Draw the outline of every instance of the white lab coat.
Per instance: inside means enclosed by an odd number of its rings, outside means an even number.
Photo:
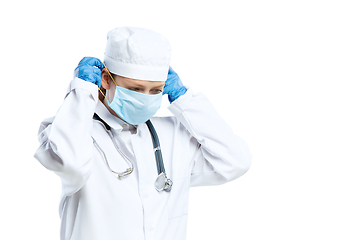
[[[61,229],[61,240],[113,240],[117,239],[128,240],[184,240],[186,236],[189,188],[194,186],[222,184],[240,177],[250,168],[251,155],[245,142],[234,134],[228,125],[224,122],[204,95],[195,93],[190,89],[168,107],[175,117],[155,117],[151,119],[159,137],[167,176],[174,182],[171,192],[157,192],[153,185],[158,174],[151,136],[146,124],[139,124],[135,132],[125,131],[120,122],[105,107],[98,99],[98,90],[94,84],[75,78],[70,84],[66,98],[55,117],[43,120],[39,130],[40,146],[34,155],[44,167],[54,172],[62,179],[62,193],[60,205]],[[93,143],[92,136],[106,155],[109,164],[114,171],[121,172],[130,166],[118,153],[101,122],[92,119],[95,111],[110,127],[118,147],[134,162],[134,173],[120,180],[107,167],[103,156]]]

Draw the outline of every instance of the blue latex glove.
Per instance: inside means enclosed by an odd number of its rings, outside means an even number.
[[[177,73],[170,67],[169,66],[169,70],[166,82],[164,87],[163,94],[168,94],[168,98],[170,102],[171,103],[177,99],[181,96],[185,94],[187,90],[183,85]]]
[[[96,84],[100,89],[101,85],[101,71],[104,67],[103,63],[99,59],[91,57],[84,57],[79,63],[77,68],[75,69],[74,73],[74,77],[77,77],[88,82],[89,82]]]

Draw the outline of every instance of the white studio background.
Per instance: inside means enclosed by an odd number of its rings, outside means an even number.
[[[360,18],[358,1],[337,0],[267,1],[263,0],[245,1],[88,1],[22,1],[3,2],[0,12],[1,32],[1,65],[2,79],[1,110],[2,156],[0,170],[2,195],[0,209],[1,228],[0,239],[59,239],[59,225],[58,208],[61,186],[58,177],[41,166],[33,156],[38,146],[37,131],[40,123],[43,119],[54,115],[61,104],[68,84],[72,78],[73,70],[83,56],[103,57],[107,32],[115,27],[128,25],[153,29],[170,39],[173,50],[172,65],[186,85],[205,93],[236,133],[247,141],[253,155],[253,163],[249,172],[236,181],[220,186],[195,188],[191,190],[188,226],[188,239],[231,239],[235,240],[286,239],[359,239],[360,212],[359,169],[360,121],[359,110]],[[166,98],[159,114],[166,115]]]

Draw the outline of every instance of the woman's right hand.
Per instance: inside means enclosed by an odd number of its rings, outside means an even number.
[[[101,85],[101,71],[104,67],[103,63],[99,59],[92,57],[84,57],[79,63],[77,68],[75,69],[74,73],[74,77],[76,77],[86,81],[89,82],[96,84],[100,89]]]

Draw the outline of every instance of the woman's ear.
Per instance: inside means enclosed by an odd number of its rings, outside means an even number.
[[[110,89],[110,81],[112,81],[109,74],[105,68],[103,68],[101,72],[101,84],[104,89]]]

